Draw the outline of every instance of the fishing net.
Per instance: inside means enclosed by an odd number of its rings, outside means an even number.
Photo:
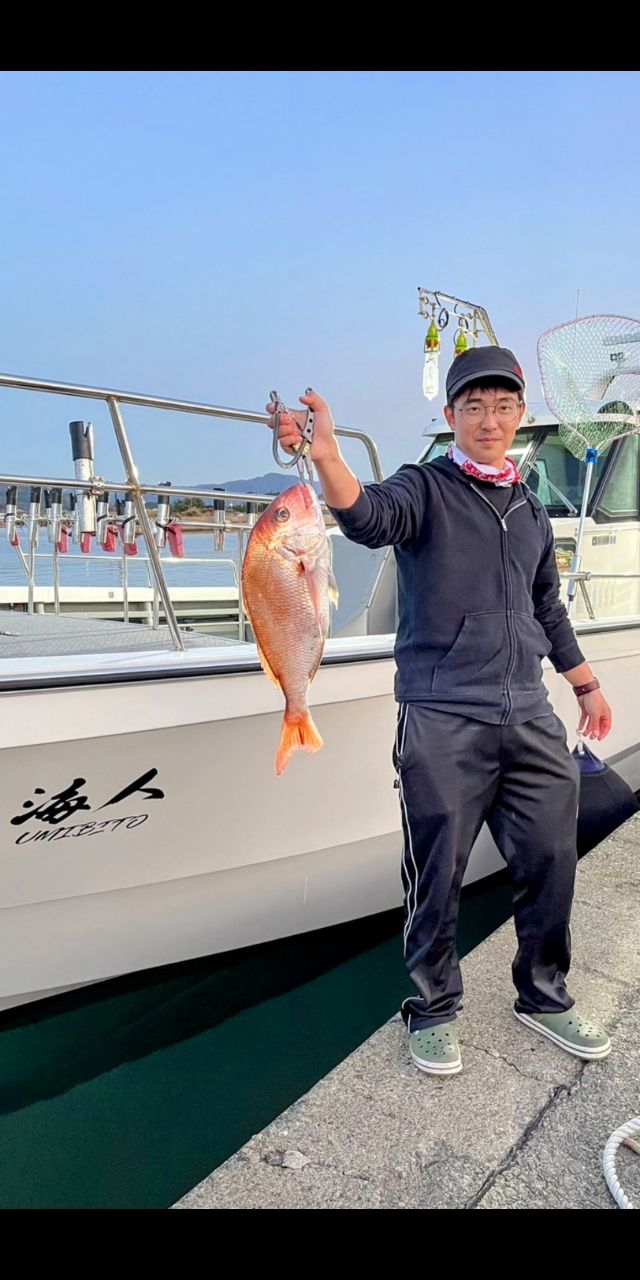
[[[538,343],[538,357],[544,397],[549,408],[560,421],[559,435],[566,447],[581,460],[590,460],[589,451],[598,451],[615,440],[640,429],[638,410],[640,406],[640,322],[631,318],[609,315],[599,315],[584,318],[558,326],[543,333]]]
[[[538,343],[538,357],[543,391],[547,405],[558,419],[560,439],[571,453],[587,465],[575,546],[567,591],[567,608],[571,611],[579,582],[585,595],[584,574],[580,578],[582,545],[593,475],[600,451],[616,440],[640,431],[640,322],[627,317],[596,315],[563,324],[543,333]]]

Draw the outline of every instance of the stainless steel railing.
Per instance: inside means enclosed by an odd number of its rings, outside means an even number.
[[[574,573],[566,572],[559,573],[560,581],[576,582],[579,589],[590,621],[610,621],[615,625],[615,617],[598,619],[594,609],[592,600],[586,584],[591,581],[640,581],[640,573],[602,573],[587,571],[579,571]],[[637,613],[637,619],[640,625],[640,613]],[[634,620],[636,615],[631,615]]]
[[[122,405],[138,406],[194,414],[237,422],[266,424],[268,419],[265,413],[232,409],[208,404],[67,383],[0,374],[0,387],[104,401],[108,408],[126,475],[126,482],[118,484],[95,477],[90,481],[33,476],[0,475],[0,483],[19,486],[44,486],[94,494],[100,491],[128,494],[133,502],[136,518],[145,543],[155,582],[174,647],[181,652],[185,649],[144,496],[157,493],[159,486],[142,484],[122,415]],[[337,426],[336,431],[339,436],[360,441],[366,449],[375,481],[384,478],[375,442],[365,432]],[[171,496],[222,499],[224,495],[220,490],[205,491],[171,486]],[[229,501],[250,501],[259,506],[269,505],[274,495],[226,495]],[[244,632],[244,618],[241,601],[239,604],[239,626]],[[239,553],[241,557],[243,538],[239,537]]]

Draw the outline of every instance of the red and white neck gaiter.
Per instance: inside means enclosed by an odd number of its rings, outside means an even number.
[[[511,458],[507,457],[503,468],[499,469],[490,465],[475,462],[468,458],[454,443],[448,447],[447,455],[464,473],[482,481],[489,482],[501,487],[509,487],[521,481],[520,473],[515,463]]]

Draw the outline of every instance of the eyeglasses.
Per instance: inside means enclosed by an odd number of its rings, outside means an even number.
[[[479,423],[486,417],[489,412],[493,412],[498,422],[506,425],[512,423],[520,413],[522,406],[522,401],[515,403],[510,400],[499,402],[495,405],[490,406],[478,403],[469,404],[460,407],[459,411],[464,422],[470,425]]]

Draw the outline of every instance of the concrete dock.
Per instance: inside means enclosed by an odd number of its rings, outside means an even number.
[[[640,815],[632,819],[579,863],[572,927],[574,960],[569,985],[582,1012],[607,1026],[613,1042],[613,1052],[604,1062],[584,1063],[555,1047],[514,1019],[510,967],[515,948],[514,926],[509,921],[462,961],[466,997],[458,1022],[463,1058],[463,1073],[442,1081],[419,1073],[409,1062],[406,1031],[396,1016],[308,1093],[174,1206],[183,1209],[248,1208],[616,1208],[602,1175],[602,1151],[611,1132],[640,1112]],[[640,1206],[640,1157],[624,1147],[617,1156],[618,1175],[632,1201]]]

